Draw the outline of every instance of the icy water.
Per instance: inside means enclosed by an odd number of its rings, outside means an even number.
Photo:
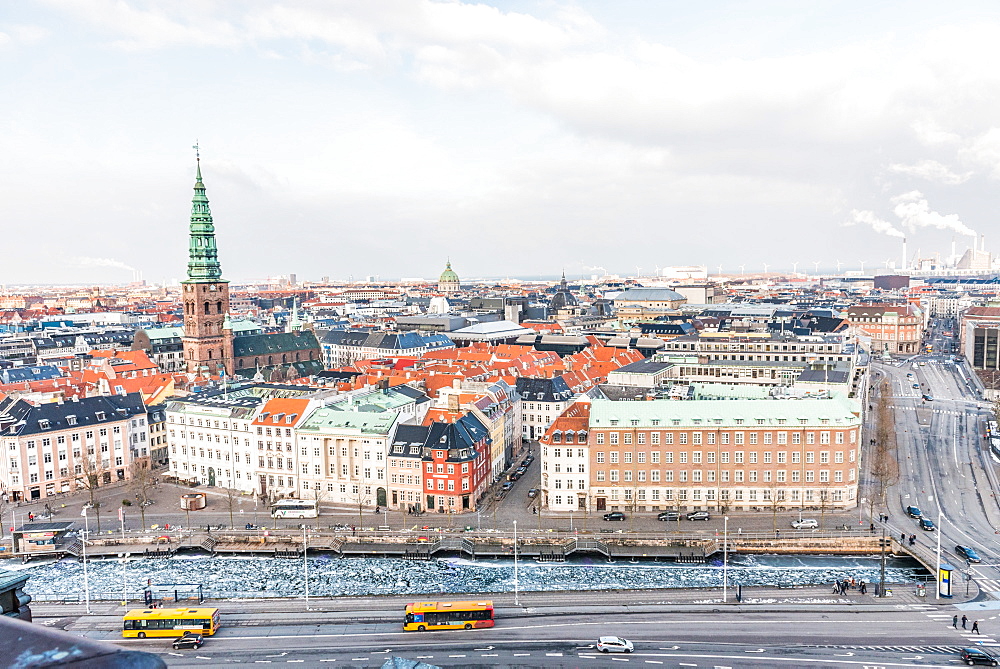
[[[200,584],[207,598],[300,596],[303,592],[303,562],[299,560],[207,556],[133,560],[124,565],[118,560],[92,561],[88,567],[92,598],[120,599],[125,575],[130,593],[138,593],[148,584]],[[397,559],[316,557],[308,560],[310,596],[355,596],[397,594],[482,593],[513,591],[513,560],[471,560],[459,558],[445,558],[426,561],[406,561]],[[722,562],[703,565],[622,561],[611,563],[604,559],[583,559],[556,564],[518,561],[519,588],[525,591],[687,588],[722,587]],[[803,556],[733,556],[729,563],[729,586],[830,584],[836,579],[853,578],[870,582],[879,580],[878,558]],[[33,563],[8,567],[32,572],[26,591],[40,599],[83,597],[83,567],[74,559],[45,563]],[[911,561],[889,560],[886,581],[896,583],[911,581],[924,570]]]

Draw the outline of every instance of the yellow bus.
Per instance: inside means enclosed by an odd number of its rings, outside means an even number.
[[[128,611],[123,618],[123,637],[129,638],[164,637],[179,637],[188,631],[205,635],[214,635],[219,627],[219,608],[157,608],[155,609],[136,609]]]
[[[439,629],[464,629],[494,627],[494,613],[493,602],[489,600],[481,601],[423,602],[408,604],[405,609],[404,631],[421,631]]]

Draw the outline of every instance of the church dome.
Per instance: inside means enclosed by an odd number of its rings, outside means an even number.
[[[458,283],[459,279],[458,275],[452,270],[451,266],[450,261],[446,264],[446,268],[442,274],[440,275],[439,282]]]

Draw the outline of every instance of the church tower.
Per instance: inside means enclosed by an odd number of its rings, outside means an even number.
[[[184,314],[184,335],[182,340],[186,372],[207,375],[233,375],[233,333],[228,319],[229,303],[228,281],[223,279],[218,259],[213,222],[200,169],[200,154],[196,154],[197,166],[189,233],[190,237],[187,279],[181,283]]]

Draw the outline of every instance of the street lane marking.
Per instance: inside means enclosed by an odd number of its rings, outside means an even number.
[[[494,653],[490,654],[481,654],[481,657],[496,657],[499,655],[497,654]]]
[[[564,653],[559,652],[551,653],[553,652],[548,652],[547,651],[546,656],[558,657],[562,657]]]
[[[663,662],[662,661],[650,660],[645,660],[645,663],[650,664],[663,664]]]

